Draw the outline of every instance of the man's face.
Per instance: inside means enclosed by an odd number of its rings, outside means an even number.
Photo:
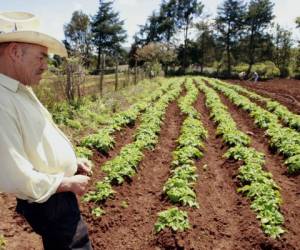
[[[47,53],[47,48],[42,46],[30,44],[20,44],[22,52],[21,56],[19,57],[18,68],[18,72],[19,78],[23,84],[28,85],[34,85],[38,84],[41,79],[42,73],[48,68],[47,63],[48,56]]]

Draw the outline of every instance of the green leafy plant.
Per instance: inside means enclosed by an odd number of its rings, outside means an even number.
[[[86,158],[90,160],[92,159],[93,153],[91,150],[85,147],[83,147],[77,146],[76,148],[75,146],[75,151],[77,158]]]
[[[244,163],[239,169],[238,179],[241,181],[242,187],[237,190],[251,199],[251,207],[257,214],[257,218],[260,219],[263,231],[272,238],[278,238],[284,231],[282,227],[284,220],[283,216],[280,212],[281,196],[279,192],[279,188],[274,181],[271,174],[263,170],[262,167],[264,163],[264,155],[253,148],[249,147],[250,141],[250,137],[246,143],[238,143],[229,144],[230,148],[224,155],[225,157],[241,161]],[[199,82],[199,88],[205,93],[207,100],[207,105],[211,108],[213,120],[218,124],[217,131],[221,125],[222,137],[226,137],[226,133],[231,134],[231,129],[224,129],[224,126],[227,126],[225,116],[228,120],[232,119],[228,111],[223,106],[220,99],[214,90],[206,86],[203,82]],[[237,98],[237,94],[233,91],[222,87],[222,84],[216,84],[213,80],[209,79],[207,81],[216,89],[222,92],[237,105],[251,112],[256,112],[252,114],[255,117],[259,115],[259,110],[242,97]],[[274,116],[262,112],[262,116],[266,118],[258,121],[259,125],[275,129],[276,125]],[[229,127],[234,127],[234,123],[230,122]],[[241,133],[236,127],[235,129],[237,134]]]
[[[184,211],[182,211],[177,208],[171,208],[167,210],[159,213],[158,214],[158,218],[156,223],[155,224],[155,229],[156,233],[157,233],[166,228],[170,228],[174,231],[183,231],[189,228],[189,224],[188,217],[187,213]]]
[[[87,202],[91,201],[96,202],[100,202],[105,200],[110,197],[114,195],[115,191],[112,188],[111,184],[106,180],[107,181],[98,181],[96,184],[95,191],[91,191],[84,195],[83,197],[83,201]]]
[[[129,206],[127,202],[128,201],[122,201],[120,206],[124,209],[128,207]]]
[[[101,216],[105,215],[105,211],[101,208],[100,207],[96,207],[92,209],[92,215],[97,218],[101,217]]]
[[[5,237],[4,236],[0,234],[0,250],[5,250],[6,242]]]
[[[269,138],[270,146],[274,148],[286,158],[285,164],[287,165],[289,173],[295,173],[300,172],[300,167],[298,159],[300,155],[300,134],[292,128],[283,127],[278,120],[279,118],[286,121],[292,127],[291,123],[296,124],[296,122],[292,122],[292,120],[296,121],[299,117],[292,114],[286,109],[278,104],[251,92],[242,89],[242,87],[234,87],[233,86],[218,80],[214,80],[205,78],[212,87],[221,92],[231,100],[236,105],[250,113],[250,116],[254,118],[255,124],[266,130],[266,134]],[[273,110],[274,114],[266,110],[251,102],[247,97],[241,95],[236,91],[241,91],[252,96],[254,98],[267,102],[267,106],[269,110]]]

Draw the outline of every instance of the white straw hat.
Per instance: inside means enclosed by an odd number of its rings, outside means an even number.
[[[65,46],[61,42],[54,38],[46,34],[39,31],[39,21],[37,17],[30,13],[24,12],[2,12],[0,15],[0,43],[9,42],[19,42],[35,44],[43,46],[48,48],[48,53],[51,53],[59,55],[63,57],[67,57],[67,52]]]

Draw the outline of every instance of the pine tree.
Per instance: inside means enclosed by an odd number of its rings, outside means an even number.
[[[231,74],[231,70],[233,62],[232,61],[232,56],[234,59],[233,49],[237,44],[239,40],[239,37],[242,31],[243,26],[243,22],[245,15],[245,4],[238,0],[227,0],[218,8],[218,12],[216,20],[216,25],[218,33],[218,38],[221,43],[225,48],[226,54],[226,59],[227,69],[227,73],[229,77]]]
[[[121,44],[125,41],[127,37],[126,32],[123,28],[124,22],[119,20],[119,12],[114,12],[112,6],[113,2],[111,1],[99,0],[99,8],[97,13],[92,19],[92,26],[93,42],[97,50],[97,70],[100,71],[100,66],[101,64],[103,69],[104,65],[104,59],[105,55],[111,55],[115,54],[120,48]]]

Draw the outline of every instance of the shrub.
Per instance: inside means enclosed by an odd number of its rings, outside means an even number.
[[[257,63],[253,65],[253,69],[252,70],[253,72],[256,71],[261,79],[265,80],[270,79],[274,79],[272,78],[279,77],[280,75],[280,71],[273,62],[269,61],[264,61],[266,62]]]

